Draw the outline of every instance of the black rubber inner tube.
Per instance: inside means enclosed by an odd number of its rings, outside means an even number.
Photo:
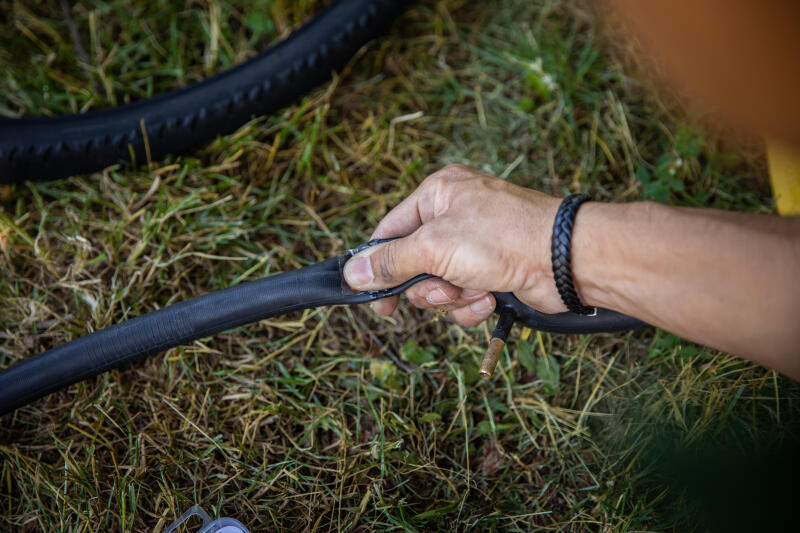
[[[116,107],[70,115],[0,120],[0,183],[51,180],[100,170],[110,165],[130,160],[133,153],[137,162],[145,162],[147,157],[145,137],[150,157],[155,160],[184,151],[235,130],[254,117],[274,112],[328,79],[333,71],[341,69],[361,46],[383,33],[408,2],[401,0],[337,0],[284,40],[270,47],[254,58],[201,82],[148,99]]]
[[[0,372],[0,414],[6,413],[74,383],[171,348],[233,328],[295,311],[324,306],[362,303],[399,293],[426,276],[420,276],[390,290],[361,292],[352,291],[342,282],[341,265],[352,255],[351,251],[346,254],[300,269],[264,278],[193,298],[135,318],[85,336],[20,362]]]
[[[77,382],[168,349],[233,328],[295,311],[323,306],[363,303],[401,293],[414,284],[432,276],[425,274],[415,277],[396,287],[375,291],[355,292],[343,282],[342,271],[344,263],[357,252],[390,239],[372,241],[331,259],[296,270],[245,283],[178,303],[93,333],[20,362],[0,372],[0,415],[10,412],[35,400]],[[536,329],[565,333],[582,333],[636,329],[647,325],[637,319],[608,310],[600,310],[593,316],[576,315],[571,313],[545,314],[528,307],[510,293],[495,293],[498,312],[511,306],[518,322]]]

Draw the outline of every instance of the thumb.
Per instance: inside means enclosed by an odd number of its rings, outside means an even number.
[[[344,279],[354,290],[373,290],[394,287],[419,274],[424,273],[422,257],[412,235],[368,248],[347,261],[343,270]]]

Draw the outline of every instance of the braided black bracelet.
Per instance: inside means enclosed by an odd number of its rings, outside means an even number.
[[[578,209],[583,202],[590,200],[590,196],[586,194],[573,194],[566,197],[560,205],[554,221],[551,242],[551,255],[552,267],[556,286],[563,302],[571,312],[582,315],[591,315],[596,313],[596,308],[585,306],[580,300],[575,290],[571,265],[571,240],[574,221]]]

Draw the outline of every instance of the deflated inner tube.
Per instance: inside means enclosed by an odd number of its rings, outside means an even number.
[[[71,115],[0,120],[0,183],[19,183],[27,180],[44,181],[100,170],[118,162],[130,160],[132,152],[139,163],[181,152],[239,128],[253,117],[270,113],[286,105],[329,78],[332,71],[342,68],[362,45],[383,33],[391,22],[408,2],[401,0],[337,0],[288,37],[250,60],[201,82],[148,99],[121,106]]]
[[[0,415],[10,412],[48,394],[77,382],[165,350],[233,328],[295,311],[324,306],[362,303],[402,293],[413,284],[433,276],[426,274],[417,276],[398,286],[388,289],[360,292],[352,291],[343,280],[342,269],[345,262],[355,254],[367,247],[392,239],[372,240],[341,255],[307,267],[242,284],[187,300],[93,333],[20,362],[0,373]],[[568,313],[546,315],[526,306],[510,293],[496,293],[498,313],[511,306],[518,322],[533,328],[562,333],[582,333],[636,329],[647,325],[639,320],[611,311],[599,310],[595,317]]]
[[[399,293],[427,276],[419,276],[395,288],[376,291],[354,292],[343,281],[341,270],[344,261],[363,248],[359,247],[344,254],[310,266],[231,287],[187,300],[98,331],[20,362],[0,373],[0,416],[69,385],[156,353],[233,328],[295,311],[324,306],[362,303]]]
[[[516,321],[532,329],[556,333],[591,333],[624,331],[646,327],[650,325],[631,317],[611,310],[596,308],[593,315],[580,315],[569,312],[550,314],[540,312],[524,304],[512,293],[505,293],[495,292],[494,295],[497,303],[495,311],[500,313],[507,308],[513,311]]]

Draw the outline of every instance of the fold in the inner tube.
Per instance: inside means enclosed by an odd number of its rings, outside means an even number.
[[[0,414],[5,414],[59,389],[150,355],[243,325],[295,311],[324,306],[362,303],[398,294],[414,284],[431,276],[426,274],[415,277],[396,287],[374,291],[356,292],[348,287],[342,277],[342,265],[359,250],[384,241],[372,241],[344,254],[310,266],[239,285],[184,301],[93,333],[25,360],[0,372]],[[499,306],[513,306],[519,322],[540,329],[563,332],[615,331],[640,327],[646,325],[635,319],[605,310],[594,318],[566,313],[554,315],[542,314],[523,304],[509,293],[495,293]]]

